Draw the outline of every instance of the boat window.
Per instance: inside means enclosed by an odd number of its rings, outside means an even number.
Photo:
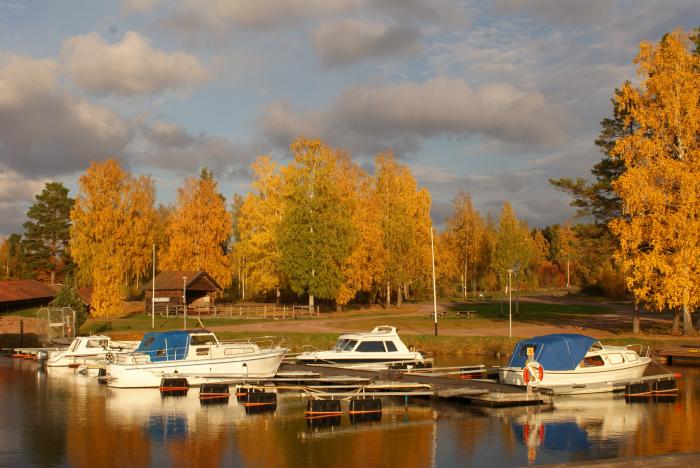
[[[610,354],[609,353],[608,358],[611,364],[620,364],[624,362],[624,360],[621,354],[614,354]]]
[[[384,344],[380,341],[363,341],[358,347],[356,351],[361,352],[385,352]]]
[[[73,352],[78,346],[80,342],[81,341],[77,339],[75,340],[74,340],[70,347],[69,352]]]
[[[339,339],[333,348],[334,351],[342,351],[346,345],[349,340],[345,339]]]
[[[346,351],[352,351],[357,343],[357,341],[355,340],[347,340],[347,342],[344,347],[343,350]]]
[[[94,339],[88,339],[86,345],[87,348],[95,348],[102,347],[100,343],[100,340]]]
[[[604,362],[601,356],[588,356],[583,359],[580,364],[580,367],[589,367],[604,366]]]
[[[527,352],[528,348],[533,348],[534,350],[534,356],[537,356],[537,350],[539,346],[540,345],[534,344],[525,344],[523,345],[522,345],[519,351],[520,356],[523,357],[527,358],[528,356]]]
[[[390,341],[384,341],[385,345],[388,352],[397,352],[397,349],[394,343]]]
[[[193,345],[212,345],[216,343],[213,335],[192,335],[190,340],[190,344]]]
[[[626,353],[625,355],[626,359],[630,362],[637,361],[638,359],[638,357],[636,353]]]
[[[591,351],[599,351],[603,349],[603,347],[601,343],[599,342],[595,342],[591,345],[590,350]]]

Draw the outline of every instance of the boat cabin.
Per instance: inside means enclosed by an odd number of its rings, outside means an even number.
[[[378,326],[368,333],[348,333],[341,335],[331,351],[338,352],[371,352],[375,353],[394,352],[410,352],[405,345],[400,339],[396,331],[396,328],[391,326]]]
[[[73,340],[67,351],[70,353],[85,351],[95,351],[108,349],[110,342],[110,337],[99,335],[94,336],[84,337],[78,337]]]

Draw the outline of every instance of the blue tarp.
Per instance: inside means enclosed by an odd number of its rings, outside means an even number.
[[[527,360],[527,347],[535,347],[534,359],[542,365],[545,371],[550,370],[559,371],[574,370],[596,340],[588,336],[573,334],[552,334],[532,338],[518,342],[509,363],[509,367],[524,367]]]
[[[183,359],[187,353],[189,338],[191,332],[187,330],[177,330],[179,331],[157,332],[150,332],[145,334],[136,351],[137,352],[148,354],[152,362]]]

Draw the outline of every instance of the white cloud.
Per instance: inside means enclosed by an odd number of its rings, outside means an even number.
[[[409,53],[415,53],[420,51],[420,32],[418,28],[405,25],[388,25],[382,22],[352,19],[322,23],[312,34],[314,48],[323,63],[328,66],[340,66],[355,63],[369,58],[384,57],[394,57]]]
[[[131,95],[159,93],[168,90],[189,89],[203,83],[209,78],[209,74],[196,57],[180,51],[169,53],[153,48],[148,39],[130,30],[124,36],[121,42],[114,44],[108,44],[95,32],[86,35],[73,37],[64,42],[60,57],[63,72],[82,88],[91,93],[99,95]]]
[[[42,175],[68,173],[85,167],[90,160],[112,155],[118,157],[128,140],[128,126],[119,116],[106,108],[94,105],[78,97],[67,94],[58,86],[57,65],[53,60],[39,60],[17,55],[5,55],[0,57],[0,163],[8,169],[34,177]]]
[[[547,102],[541,93],[520,90],[508,84],[496,83],[473,88],[459,78],[437,77],[422,83],[409,82],[379,87],[353,87],[344,92],[325,111],[295,112],[286,104],[271,105],[258,121],[264,135],[281,146],[286,146],[291,139],[299,135],[324,138],[332,145],[345,147],[354,152],[371,153],[391,148],[398,153],[419,151],[423,140],[436,137],[463,138],[482,136],[523,147],[552,147],[563,143],[568,116]]]
[[[15,232],[19,233],[23,231],[22,225],[26,220],[26,213],[29,206],[33,203],[35,195],[39,194],[48,180],[38,180],[28,179],[16,172],[0,167],[0,237]]]

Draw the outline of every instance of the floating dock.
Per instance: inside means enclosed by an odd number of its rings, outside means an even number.
[[[655,350],[654,356],[658,359],[671,365],[675,361],[680,361],[689,363],[700,364],[700,346],[683,345],[679,346],[666,347]]]

